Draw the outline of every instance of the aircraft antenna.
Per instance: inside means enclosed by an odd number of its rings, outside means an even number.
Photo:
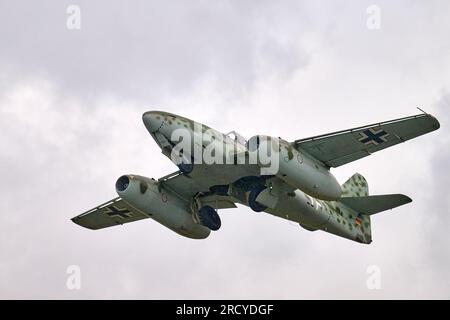
[[[428,113],[421,109],[421,108],[418,107],[416,108],[425,114],[429,114]]]

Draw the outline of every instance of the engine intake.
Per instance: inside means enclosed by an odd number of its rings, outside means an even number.
[[[116,190],[117,192],[121,192],[125,191],[128,187],[130,183],[130,180],[128,176],[124,175],[120,177],[119,177],[117,181],[116,182]]]

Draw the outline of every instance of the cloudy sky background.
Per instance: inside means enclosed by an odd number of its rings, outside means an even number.
[[[0,298],[118,299],[251,298],[295,299],[310,298],[366,299],[395,298],[450,298],[449,174],[450,154],[450,86],[450,3],[446,1],[280,1],[78,1],[0,1],[0,180]],[[70,218],[116,196],[113,183],[123,173],[136,173],[157,178],[177,169],[160,151],[142,124],[141,116],[146,110],[159,109],[183,115],[225,132],[235,129],[248,137],[257,134],[269,134],[290,140],[418,113],[417,105],[436,116],[442,124],[440,130],[332,171],[342,183],[356,171],[367,177],[371,193],[405,193],[415,201],[403,207],[372,217],[373,244],[363,245],[321,232],[311,233],[290,222],[262,213],[258,214],[245,207],[221,211],[222,229],[203,242],[186,239],[150,220],[94,232],[71,223]],[[81,30],[68,30],[66,7],[72,3],[81,7]],[[66,289],[67,266],[78,265],[81,269],[81,290]],[[369,290],[366,286],[367,268],[373,264],[381,269],[381,290]],[[381,30],[367,29],[367,6],[376,4],[381,10]]]

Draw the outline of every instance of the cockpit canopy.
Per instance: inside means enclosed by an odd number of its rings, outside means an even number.
[[[232,131],[228,133],[227,132],[226,137],[227,137],[239,144],[243,146],[246,146],[247,140],[241,135],[235,131]]]

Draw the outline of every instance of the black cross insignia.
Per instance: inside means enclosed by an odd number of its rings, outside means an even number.
[[[126,209],[121,209],[114,206],[109,206],[111,207],[104,208],[110,211],[105,211],[106,214],[111,217],[117,216],[123,219],[131,217],[130,210]]]
[[[361,138],[357,139],[362,143],[367,144],[371,143],[375,145],[382,143],[387,141],[386,137],[390,134],[381,129],[378,131],[372,128],[366,130],[361,132]]]

